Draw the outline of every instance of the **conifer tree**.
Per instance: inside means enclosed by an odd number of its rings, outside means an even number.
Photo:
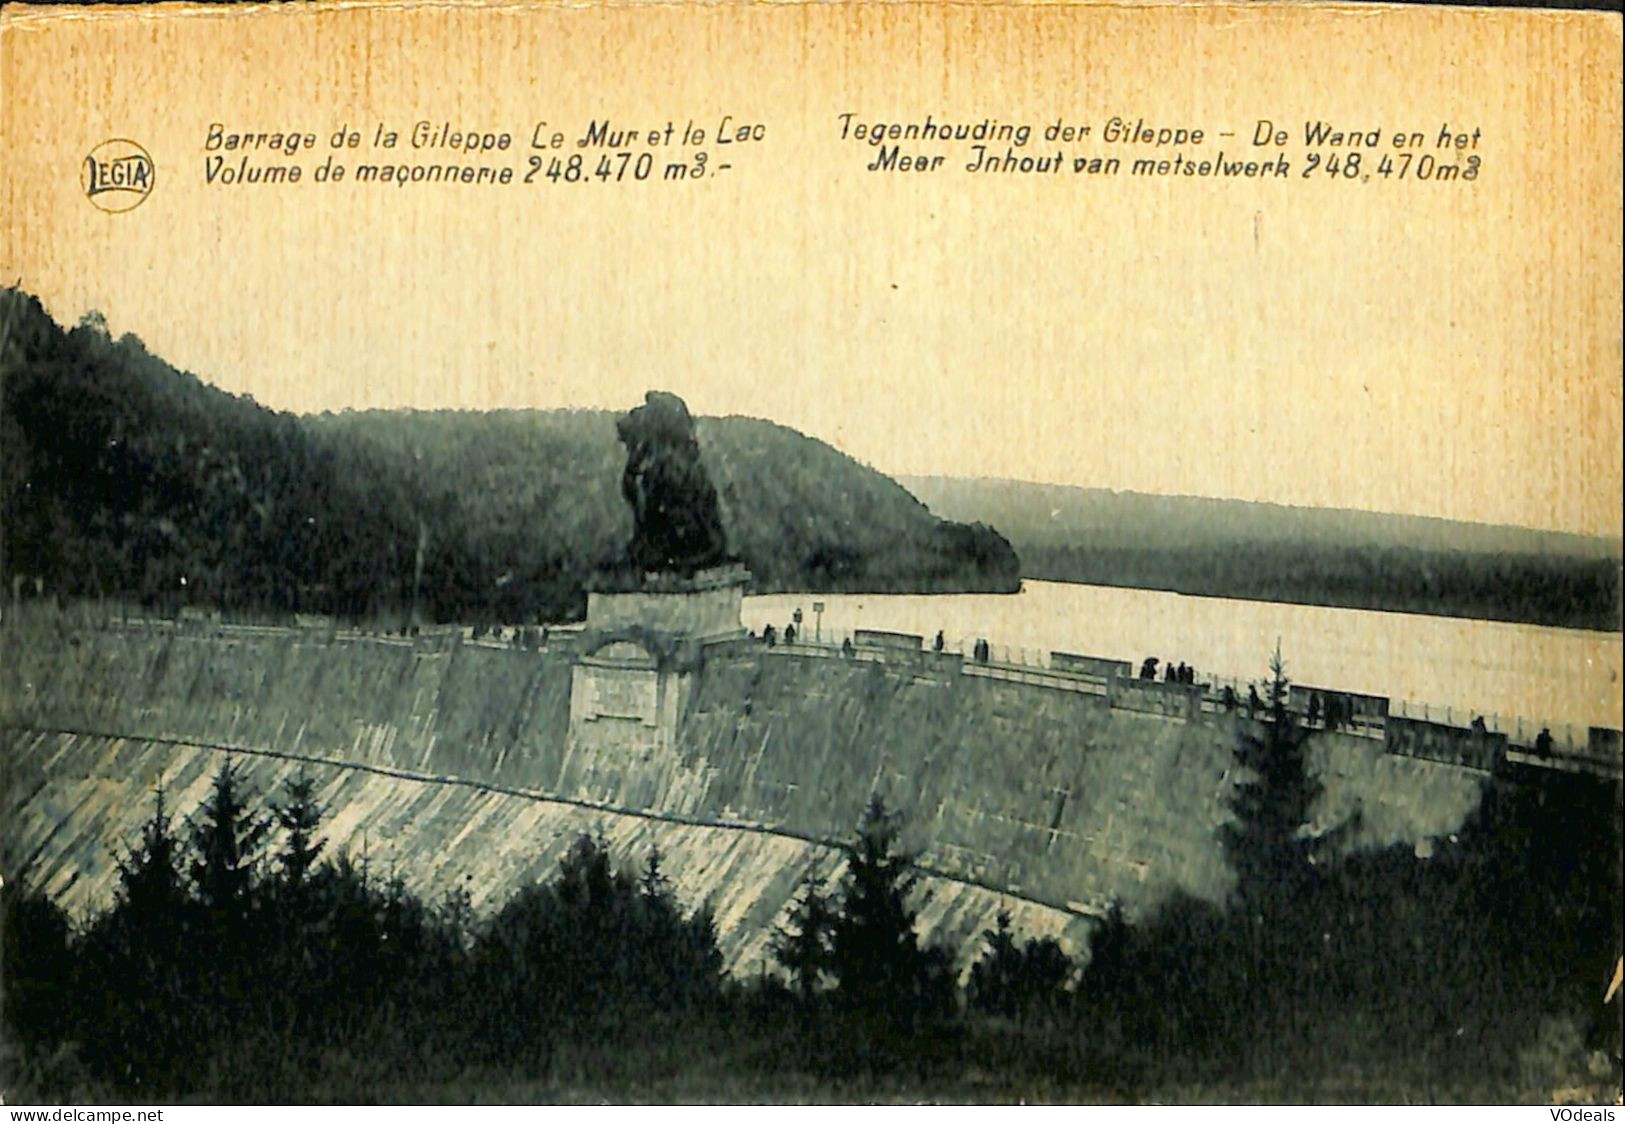
[[[897,850],[899,824],[878,797],[869,804],[856,841],[850,849],[840,900],[840,910],[831,933],[831,972],[836,982],[835,996],[842,1007],[896,1030],[911,1029],[944,1013],[953,1000],[949,958],[941,949],[921,949],[916,931],[917,913],[908,902],[918,882],[911,856]]]
[[[775,961],[789,973],[795,992],[804,1004],[811,1004],[832,964],[831,934],[836,915],[827,896],[820,890],[817,878],[811,872],[803,879],[801,893],[795,901],[788,917],[788,927],[777,927],[770,943]]]
[[[76,969],[70,921],[64,911],[44,895],[14,880],[0,885],[0,977],[5,986],[0,991],[0,1026],[16,1036],[14,1040],[29,1049],[43,1052],[64,1038],[72,1025],[76,996]]]
[[[1008,910],[1000,910],[994,928],[984,931],[985,951],[972,967],[969,999],[972,1006],[984,1013],[1006,1018],[1027,1018],[1043,1010],[1057,1008],[1077,967],[1054,938],[1030,939],[1017,943]]]
[[[658,845],[652,846],[639,879],[639,886],[644,898],[648,902],[662,902],[670,899],[670,880],[662,870],[663,855]]]
[[[140,840],[118,859],[119,883],[115,907],[92,923],[81,945],[87,1025],[95,1028],[85,1043],[85,1056],[92,1069],[131,1087],[158,1089],[173,1087],[181,1078],[196,1047],[200,1017],[197,995],[196,903],[182,876],[181,845],[173,831],[160,788],[151,817],[143,824]]]
[[[250,905],[250,891],[261,844],[270,827],[270,820],[252,818],[242,792],[235,766],[227,763],[217,771],[209,797],[200,810],[201,819],[192,826],[192,842],[195,854],[190,871],[199,899],[215,922],[229,927],[244,920]]]
[[[154,814],[143,824],[141,839],[128,854],[118,860],[120,908],[137,927],[144,927],[162,919],[175,920],[188,896],[181,880],[179,846],[165,810],[164,794],[161,788],[156,792]]]
[[[1252,1041],[1252,1059],[1267,1069],[1279,1063],[1278,1048],[1292,1039],[1303,1008],[1296,993],[1302,986],[1302,975],[1319,951],[1325,921],[1316,917],[1317,887],[1311,856],[1315,841],[1303,832],[1321,788],[1308,771],[1305,756],[1306,735],[1287,706],[1289,682],[1278,644],[1271,660],[1266,713],[1261,731],[1242,736],[1235,757],[1245,776],[1232,789],[1230,806],[1234,819],[1222,829],[1222,840],[1236,876],[1236,958],[1213,969],[1221,977],[1208,981],[1222,994],[1217,1002],[1228,1009],[1242,1033]]]
[[[1016,1012],[1016,980],[1019,974],[1020,951],[1014,938],[1009,911],[1001,910],[997,916],[995,928],[983,932],[986,951],[972,967],[971,986],[972,1005],[986,1013],[1012,1018]]]
[[[276,858],[284,882],[292,890],[299,890],[320,856],[326,841],[316,835],[322,816],[322,810],[314,795],[314,784],[302,767],[298,774],[286,783],[286,802],[273,807],[274,818],[286,834],[285,842]]]
[[[1278,643],[1270,662],[1271,674],[1266,701],[1267,711],[1261,733],[1245,733],[1237,744],[1236,761],[1246,776],[1233,787],[1229,804],[1235,819],[1224,827],[1222,838],[1237,878],[1237,894],[1245,901],[1256,903],[1267,898],[1281,899],[1299,889],[1310,870],[1309,857],[1312,844],[1301,832],[1320,793],[1320,784],[1309,774],[1305,757],[1305,734],[1287,704],[1290,683]]]

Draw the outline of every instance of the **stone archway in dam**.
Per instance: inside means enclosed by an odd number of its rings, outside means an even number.
[[[679,708],[680,688],[688,677],[670,667],[663,667],[659,656],[633,638],[611,639],[582,654],[572,671],[570,701],[570,735],[579,742],[612,743],[627,750],[670,747],[674,731],[671,720]]]
[[[705,788],[705,774],[685,766],[678,752],[679,732],[708,650],[736,642],[744,635],[740,609],[749,574],[740,567],[723,567],[689,576],[647,575],[629,588],[589,593],[587,619],[571,671],[568,739],[559,781],[560,791],[580,799],[602,799],[636,789],[659,793],[662,806],[682,813],[697,807]]]

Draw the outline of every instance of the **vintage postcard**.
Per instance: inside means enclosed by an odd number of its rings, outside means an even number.
[[[5,914],[0,1089],[6,1103],[885,1102],[1617,1104],[1621,1093],[1622,37],[1618,13],[1335,4],[847,3],[317,3],[280,6],[6,7],[0,34],[0,873]]]

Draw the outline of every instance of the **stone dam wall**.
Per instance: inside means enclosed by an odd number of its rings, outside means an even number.
[[[252,789],[269,795],[302,767],[319,780],[330,851],[348,850],[431,896],[463,884],[479,908],[498,904],[520,885],[546,876],[579,831],[602,829],[627,863],[660,845],[681,898],[714,905],[729,966],[743,973],[761,969],[769,936],[806,872],[833,882],[842,866],[835,844],[849,838],[873,794],[905,813],[905,841],[920,853],[922,923],[931,936],[958,947],[966,963],[999,909],[1010,908],[1020,929],[1083,949],[1095,914],[1113,900],[1138,914],[1178,891],[1217,901],[1231,884],[1215,831],[1223,821],[1241,715],[1210,715],[1200,722],[1109,707],[1103,696],[972,676],[945,678],[910,667],[732,646],[712,652],[694,682],[674,745],[628,753],[600,740],[579,744],[568,734],[572,654],[448,644],[439,650],[376,638],[344,640],[303,633],[224,634],[58,627],[23,635],[8,626],[0,675],[0,861],[81,914],[107,904],[116,883],[115,857],[135,838],[161,784],[173,810],[191,811],[226,754],[241,761]],[[1382,742],[1339,732],[1311,738],[1311,765],[1326,787],[1314,818],[1325,829],[1359,818],[1344,846],[1416,845],[1459,828],[1490,781],[1486,772],[1382,753]]]

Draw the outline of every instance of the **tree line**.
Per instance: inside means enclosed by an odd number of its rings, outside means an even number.
[[[1460,549],[1424,549],[1400,545],[1314,541],[1230,542],[1216,534],[1175,547],[1116,546],[1105,533],[1089,536],[1087,545],[1043,545],[1017,540],[1026,576],[1044,580],[1174,590],[1195,595],[1533,623],[1558,627],[1618,631],[1621,623],[1622,572],[1619,559],[1529,553],[1477,552]]]
[[[228,761],[193,814],[177,822],[160,791],[139,839],[120,857],[117,894],[111,907],[77,927],[44,895],[8,884],[4,901],[5,1024],[22,1049],[24,1091],[110,1090],[140,1099],[304,1100],[317,1088],[340,1099],[402,1078],[453,1083],[615,1068],[627,1056],[692,1062],[694,1035],[738,1053],[765,1041],[738,1031],[742,1015],[770,1028],[766,1042],[782,1052],[744,1064],[804,1066],[819,1074],[870,1073],[902,1065],[912,1046],[943,1032],[956,1018],[959,994],[950,953],[919,939],[911,859],[896,850],[897,819],[878,801],[870,808],[832,897],[809,884],[771,947],[788,980],[728,981],[710,910],[681,908],[657,847],[634,869],[617,863],[602,833],[577,836],[550,880],[523,887],[488,917],[476,918],[464,887],[425,902],[397,875],[381,877],[363,856],[328,855],[313,781],[301,771],[262,809]],[[976,966],[998,986],[973,988],[978,1004],[1009,1004],[1028,978],[1013,943]],[[1075,968],[1052,940],[1044,945],[1053,960]]]
[[[1172,590],[1188,594],[1523,622],[1618,632],[1622,618],[1622,551],[1619,536],[1585,536],[1400,515],[1181,496],[1160,496],[1024,482],[903,477],[902,482],[943,518],[966,520],[996,516],[996,523],[1020,555],[1024,577],[1055,581]]]

